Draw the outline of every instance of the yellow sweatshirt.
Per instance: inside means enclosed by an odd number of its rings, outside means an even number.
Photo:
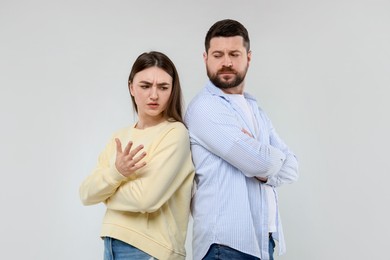
[[[185,241],[189,217],[191,193],[194,175],[194,168],[191,157],[189,139],[187,130],[182,123],[166,121],[157,125],[142,130],[130,127],[118,131],[113,137],[99,157],[97,168],[92,173],[82,184],[80,188],[80,196],[84,205],[89,205],[104,202],[107,208],[102,227],[101,237],[107,236],[124,241],[158,259],[185,259]],[[129,177],[125,177],[118,172],[115,166],[116,150],[115,138],[119,138],[122,144],[123,150],[129,141],[133,141],[133,149],[142,143],[147,154],[143,160],[148,164]]]

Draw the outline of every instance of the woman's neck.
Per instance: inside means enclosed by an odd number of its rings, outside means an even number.
[[[139,119],[135,126],[136,129],[144,129],[155,126],[167,120],[166,119],[165,117],[161,117],[159,118],[149,118],[151,119],[139,118]]]

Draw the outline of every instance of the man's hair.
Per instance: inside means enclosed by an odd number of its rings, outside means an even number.
[[[247,29],[240,23],[237,21],[229,19],[225,19],[219,21],[212,25],[206,35],[205,40],[205,50],[207,54],[209,47],[210,49],[210,42],[212,38],[219,37],[229,37],[240,36],[243,38],[244,42],[244,46],[246,49],[248,53],[250,49],[250,41]]]
[[[181,100],[183,99],[182,94],[180,82],[178,73],[174,64],[166,55],[160,52],[154,51],[143,53],[137,58],[132,67],[129,77],[128,82],[129,90],[134,78],[135,74],[151,67],[156,67],[162,69],[172,77],[172,90],[171,94],[169,98],[167,107],[165,111],[163,111],[164,115],[169,120],[178,121],[183,123],[182,110],[183,105]],[[134,97],[131,95],[134,110],[138,113],[138,108]]]

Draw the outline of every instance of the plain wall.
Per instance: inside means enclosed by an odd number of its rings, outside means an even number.
[[[96,165],[97,158],[113,131],[135,122],[127,87],[127,79],[132,63],[141,52],[155,50],[163,51],[175,62],[180,75],[186,104],[201,90],[207,79],[202,56],[204,37],[209,27],[217,20],[231,18],[241,21],[249,30],[253,58],[248,72],[246,90],[256,96],[282,137],[297,155],[300,162],[300,180],[296,183],[279,189],[280,205],[287,245],[287,254],[276,259],[300,260],[351,259],[387,259],[389,224],[389,139],[390,33],[390,2],[373,0],[345,0],[315,1],[311,0],[237,1],[148,1],[54,0],[20,1],[0,0],[0,105],[1,109],[0,162],[1,171],[0,198],[1,205],[0,226],[2,259],[92,259],[102,259],[103,242],[98,238],[104,210],[104,205],[83,207],[79,199],[78,190],[81,183]],[[188,259],[192,259],[190,244],[187,240]]]

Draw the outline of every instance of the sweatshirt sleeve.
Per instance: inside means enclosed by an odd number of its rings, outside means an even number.
[[[139,172],[134,180],[130,180],[118,187],[115,193],[107,199],[106,204],[107,208],[118,210],[136,212],[153,212],[157,210],[170,199],[170,198],[180,187],[185,180],[189,178],[193,178],[194,170],[191,158],[188,133],[183,124],[179,127],[175,127],[171,129],[164,134],[150,153],[147,164],[144,169]]]
[[[91,205],[106,201],[110,196],[115,193],[118,188],[126,178],[117,171],[114,164],[110,163],[111,158],[115,155],[115,145],[114,138],[113,137],[109,143],[106,146],[102,153],[100,154],[96,168],[93,170],[92,174],[85,179],[81,185],[79,191],[81,200],[84,205]]]

